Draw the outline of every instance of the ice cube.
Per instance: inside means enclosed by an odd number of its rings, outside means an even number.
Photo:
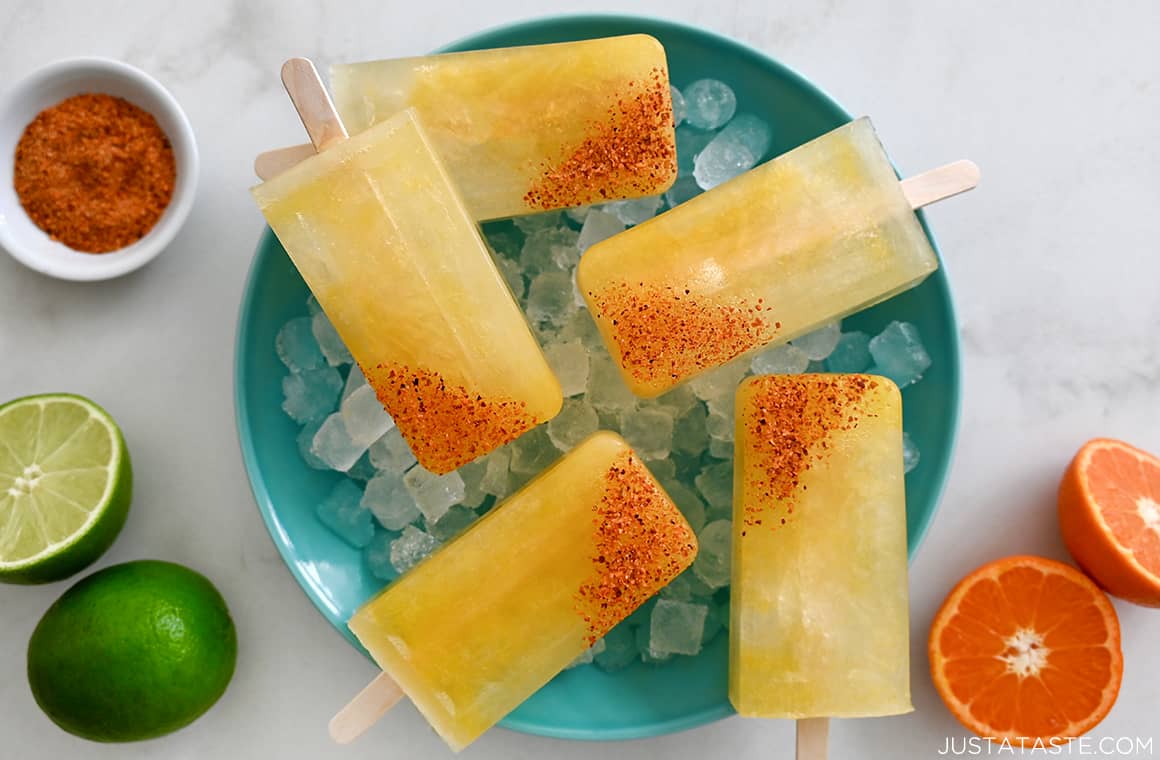
[[[675,451],[692,455],[698,455],[705,450],[709,442],[706,427],[707,414],[704,406],[699,403],[676,420],[673,437],[673,447]]]
[[[657,602],[652,612],[650,624],[649,650],[659,654],[670,654],[695,655],[700,653],[705,620],[709,609],[704,605],[663,598]]]
[[[497,259],[497,266],[514,297],[518,300],[522,299],[525,295],[526,291],[526,285],[522,273],[522,267],[518,262],[508,259]]]
[[[577,232],[565,226],[554,226],[535,230],[527,235],[521,250],[520,261],[526,275],[533,277],[537,274],[560,269],[557,262],[559,256],[570,255],[567,249],[573,249],[578,259],[578,251],[576,244],[579,236]]]
[[[579,339],[590,351],[608,356],[595,323],[587,309],[581,309],[571,314],[559,334],[559,340]]]
[[[706,147],[716,134],[715,131],[692,128],[687,125],[676,130],[675,136],[679,176],[692,179],[692,173],[694,169],[696,156]],[[700,187],[697,192],[701,192]]]
[[[841,334],[835,347],[826,360],[827,371],[839,373],[861,373],[870,366],[872,359],[869,350],[869,337],[866,333],[859,331],[852,331]]]
[[[364,384],[354,391],[342,401],[341,414],[348,433],[355,444],[369,447],[395,426],[394,421],[385,410],[371,387]]]
[[[641,661],[647,664],[661,664],[675,657],[672,653],[663,653],[653,651],[650,646],[650,637],[651,624],[644,624],[635,630],[635,643],[640,652]]]
[[[931,359],[922,343],[917,327],[911,323],[895,321],[889,324],[881,333],[870,340],[869,351],[874,361],[877,372],[893,380],[898,387],[902,388],[920,380],[923,374],[931,366]]]
[[[562,409],[554,418],[547,423],[547,433],[555,447],[561,451],[567,452],[598,429],[599,421],[596,410],[586,400],[569,398],[564,401]]]
[[[734,422],[731,416],[727,416],[717,411],[711,411],[706,420],[706,429],[711,439],[715,439],[724,442],[731,442],[734,438]]]
[[[513,443],[510,467],[511,471],[518,474],[536,475],[558,458],[560,453],[551,440],[544,426],[539,426],[524,434]]]
[[[355,391],[362,387],[367,386],[367,380],[359,365],[354,364],[348,372],[341,398],[343,401],[347,398]]]
[[[593,356],[590,360],[590,371],[588,389],[588,399],[598,411],[620,412],[632,409],[637,405],[636,397],[624,382],[618,370],[610,358]]]
[[[695,159],[693,176],[700,187],[709,190],[753,168],[769,149],[771,134],[768,124],[751,114],[741,114],[736,117],[710,141]]]
[[[704,192],[692,175],[678,178],[665,194],[665,201],[671,209],[697,196]]]
[[[632,628],[626,622],[622,622],[606,634],[602,640],[605,645],[604,651],[594,656],[594,663],[597,667],[606,672],[616,672],[629,666],[638,657],[638,653]]]
[[[835,321],[826,324],[813,331],[792,340],[791,344],[799,349],[812,361],[821,361],[827,358],[834,350],[841,336],[840,323]]]
[[[687,384],[682,384],[666,392],[654,401],[658,404],[671,409],[674,416],[679,418],[689,412],[698,405],[698,398]]]
[[[706,523],[706,511],[705,504],[695,492],[682,483],[674,479],[666,479],[661,482],[664,489],[672,500],[680,510],[695,533],[700,531]]]
[[[282,385],[284,398],[282,407],[286,414],[299,423],[305,423],[320,420],[335,410],[343,382],[340,374],[332,367],[325,366],[318,368],[292,372],[283,378]]]
[[[307,422],[296,437],[296,443],[300,454],[305,463],[313,469],[322,470],[329,470],[330,466],[313,452],[313,444],[314,438],[323,422],[323,418],[312,422]]]
[[[567,341],[550,343],[543,348],[545,357],[560,383],[562,392],[565,398],[583,393],[588,382],[589,368],[589,351],[577,337]]]
[[[480,484],[483,491],[501,499],[508,494],[508,477],[511,453],[510,446],[493,451],[483,459],[488,464]]]
[[[312,293],[307,296],[306,305],[308,313],[312,316],[322,311],[321,307]]]
[[[411,495],[419,509],[428,520],[436,521],[453,505],[461,501],[465,494],[465,485],[461,476],[455,471],[440,475],[433,474],[420,466],[414,466],[403,477],[404,486]]]
[[[549,271],[538,275],[531,281],[527,301],[527,316],[534,322],[548,322],[558,326],[563,326],[576,308],[573,296],[571,273],[560,271]]]
[[[428,532],[442,542],[447,542],[472,525],[479,517],[477,513],[463,505],[454,505],[435,522],[425,521]]]
[[[702,646],[707,645],[719,633],[726,627],[728,620],[728,609],[727,605],[720,605],[712,601],[706,603],[708,611],[705,621],[702,637]]]
[[[580,206],[567,209],[564,212],[565,216],[569,219],[582,227],[586,220],[589,213],[593,210],[594,206]]]
[[[920,462],[921,455],[920,451],[908,433],[904,432],[903,437],[903,455],[904,473],[909,473],[917,467]]]
[[[595,656],[603,652],[606,646],[602,637],[596,641],[593,645],[586,649],[564,668],[568,670],[588,664],[591,664],[594,660]]]
[[[674,426],[674,418],[670,413],[662,408],[643,408],[622,413],[620,430],[621,434],[643,460],[662,459],[668,456],[672,446]]]
[[[708,402],[714,400],[734,397],[738,386],[743,378],[749,371],[749,362],[744,357],[694,377],[689,383],[690,387],[698,397]]]
[[[331,469],[345,472],[350,469],[367,450],[368,444],[355,441],[347,429],[341,413],[336,411],[325,419],[314,436],[311,451]]]
[[[708,442],[708,446],[707,450],[710,456],[719,459],[732,459],[734,455],[734,442],[731,440],[726,440],[718,438],[710,438]]]
[[[399,430],[395,427],[389,430],[369,447],[368,452],[372,463],[381,471],[402,474],[416,463],[416,458]]]
[[[730,584],[731,560],[732,522],[727,519],[720,519],[706,524],[698,536],[699,548],[698,554],[693,566],[693,573],[711,588],[719,588]]]
[[[387,581],[393,580],[398,576],[398,572],[391,563],[391,545],[397,536],[393,533],[377,532],[373,539],[364,549],[364,556],[371,573],[377,579]]]
[[[517,217],[512,220],[515,226],[527,235],[540,231],[553,229],[561,225],[563,221],[563,211],[550,211]]]
[[[724,461],[707,466],[697,475],[694,482],[698,490],[710,507],[719,510],[731,510],[732,506],[733,474],[733,461]]]
[[[670,84],[671,99],[673,115],[674,126],[679,126],[684,121],[686,106],[684,97],[679,89]]]
[[[312,331],[316,341],[327,363],[334,367],[353,363],[353,358],[339,334],[325,314],[320,311],[312,316]]]
[[[585,219],[581,229],[578,244],[579,250],[583,252],[593,245],[625,230],[625,223],[614,214],[604,210],[598,209],[590,212]]]
[[[654,195],[608,203],[602,208],[606,211],[612,213],[623,223],[630,226],[636,225],[655,217],[663,202],[663,198],[659,195]]]
[[[653,476],[660,482],[676,478],[676,466],[671,458],[665,458],[648,461],[646,464]]]
[[[393,531],[399,531],[420,517],[420,513],[411,494],[404,486],[402,473],[382,472],[368,481],[362,497],[362,504],[385,529]]]
[[[390,548],[390,561],[393,568],[400,574],[404,573],[412,568],[438,548],[441,542],[433,536],[409,524],[403,531],[401,535],[392,542]]]
[[[291,371],[298,372],[309,369],[315,369],[326,365],[326,360],[313,333],[312,317],[299,317],[290,320],[280,329],[275,338],[275,349],[280,359]]]
[[[760,375],[779,374],[799,374],[807,370],[810,359],[799,347],[787,343],[767,349],[755,355],[751,361],[751,367],[753,372]]]
[[[501,256],[513,260],[519,260],[524,234],[510,219],[486,223],[482,228],[487,242],[492,251]]]
[[[727,84],[718,80],[710,79],[701,79],[690,84],[682,90],[686,106],[685,120],[692,126],[702,129],[716,129],[726,124],[734,115],[737,103],[735,94]]]
[[[344,541],[355,548],[361,548],[369,544],[374,536],[374,525],[371,512],[361,506],[363,491],[349,479],[343,478],[316,508],[316,513],[321,522]]]
[[[378,473],[377,469],[370,460],[369,453],[364,453],[347,471],[347,476],[357,481],[364,483],[368,481]]]

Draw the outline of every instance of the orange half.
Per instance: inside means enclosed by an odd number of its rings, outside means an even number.
[[[930,668],[935,687],[951,712],[963,725],[978,735],[1024,747],[1058,746],[1091,730],[1108,714],[1118,694],[1123,666],[1118,619],[1109,599],[1084,574],[1061,562],[1033,556],[1012,556],[985,565],[964,578],[947,597],[932,623],[929,641]]]
[[[1061,482],[1058,502],[1060,525],[1065,543],[1078,564],[1100,585],[1110,593],[1136,603],[1155,607],[1160,606],[1160,459],[1121,441],[1097,438],[1084,445],[1073,460]]]

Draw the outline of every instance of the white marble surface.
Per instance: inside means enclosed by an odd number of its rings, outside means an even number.
[[[833,730],[833,757],[934,758],[947,735],[964,735],[937,699],[927,674],[925,635],[934,610],[954,581],[982,561],[1026,551],[1065,559],[1053,512],[1056,480],[1076,447],[1090,436],[1111,434],[1160,451],[1160,252],[1156,247],[1160,162],[1156,141],[1160,101],[1160,3],[1117,3],[671,0],[621,4],[618,9],[679,19],[739,38],[799,69],[856,113],[871,113],[904,173],[968,155],[984,169],[980,190],[928,212],[948,265],[962,323],[965,392],[960,440],[953,472],[937,518],[912,567],[914,713],[902,718],[840,722]],[[283,566],[253,506],[235,440],[232,397],[232,351],[237,305],[261,221],[248,196],[251,160],[258,150],[301,140],[300,129],[276,80],[277,65],[290,54],[349,60],[418,53],[485,27],[541,14],[547,4],[506,0],[470,4],[440,0],[165,2],[134,0],[113,3],[1,0],[0,67],[4,82],[57,58],[96,53],[123,59],[156,74],[184,104],[199,139],[204,165],[196,208],[175,245],[145,270],[109,283],[73,284],[47,279],[0,255],[0,398],[65,389],[98,398],[122,423],[136,460],[137,492],[128,527],[99,565],[160,556],[196,566],[218,582],[232,606],[242,643],[237,675],[219,706],[191,727],[163,740],[132,746],[92,745],[58,731],[33,704],[24,675],[25,643],[38,617],[68,584],[32,588],[0,586],[0,758],[320,758],[449,757],[412,707],[398,708],[357,745],[339,750],[325,737],[325,720],[373,671],[312,608]],[[467,753],[474,758],[700,757],[789,758],[792,733],[788,722],[749,722],[734,718],[671,737],[598,746],[492,731]],[[1160,613],[1118,602],[1128,666],[1118,704],[1095,735],[1151,737],[1160,700]],[[589,10],[599,6],[571,3],[552,10]]]

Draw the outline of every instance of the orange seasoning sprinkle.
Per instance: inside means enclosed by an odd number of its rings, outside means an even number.
[[[648,195],[657,192],[671,181],[677,172],[671,96],[666,72],[658,67],[643,82],[628,82],[625,94],[610,108],[606,119],[592,123],[588,128],[588,136],[571,153],[555,164],[545,164],[538,179],[523,198],[530,209],[544,210],[583,205],[611,198]]]
[[[769,320],[770,307],[760,298],[751,304],[742,298],[731,303],[709,299],[675,287],[621,282],[598,292],[589,292],[599,315],[609,323],[620,354],[621,365],[639,382],[670,384],[711,368],[722,365],[748,351],[769,342],[781,325]]]
[[[586,640],[590,646],[689,566],[695,558],[697,547],[695,535],[678,510],[659,487],[643,463],[629,450],[615,460],[605,475],[606,487],[599,503],[594,506],[594,541],[593,572],[580,587],[576,596],[577,612],[588,625]]]
[[[126,247],[146,235],[158,221],[171,200],[176,180],[176,163],[170,142],[151,114],[121,98],[103,94],[83,94],[69,98],[39,113],[25,129],[16,147],[14,163],[14,186],[18,197],[29,218],[50,237],[75,250],[90,253],[104,253]]]
[[[396,364],[380,364],[373,371],[364,373],[380,401],[390,414],[421,465],[436,474],[447,473],[513,440],[540,422],[526,411],[526,403],[518,400],[483,396],[460,386],[447,383],[438,372]]]
[[[806,375],[802,376],[769,376],[751,399],[745,414],[749,446],[755,459],[745,490],[754,497],[746,500],[744,524],[749,527],[766,524],[773,529],[787,524],[792,517],[799,488],[804,489],[801,478],[828,449],[832,432],[853,430],[864,413],[858,406],[866,391],[877,387],[877,381],[866,375]]]

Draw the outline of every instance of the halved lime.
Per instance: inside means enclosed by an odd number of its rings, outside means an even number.
[[[131,497],[132,479],[130,460],[121,431],[109,415],[93,401],[72,394],[47,394],[20,398],[0,406],[0,583],[43,583],[68,577],[95,561],[113,542],[125,522]]]

